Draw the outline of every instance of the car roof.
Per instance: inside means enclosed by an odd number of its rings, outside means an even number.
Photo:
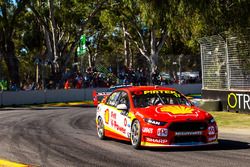
[[[176,89],[168,87],[158,86],[132,86],[128,87],[125,87],[117,89],[118,90],[127,90],[131,92],[142,90],[172,90],[176,91]]]

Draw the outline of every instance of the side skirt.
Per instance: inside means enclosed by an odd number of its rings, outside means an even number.
[[[120,140],[129,141],[131,140],[127,138],[118,134],[106,129],[105,130],[105,136],[116,139]]]

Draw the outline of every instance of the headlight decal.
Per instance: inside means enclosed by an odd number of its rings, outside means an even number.
[[[162,126],[166,125],[167,122],[163,122],[159,121],[146,118],[145,117],[144,121],[150,124],[158,126]]]
[[[208,122],[210,124],[215,123],[215,119],[213,117],[209,119]]]

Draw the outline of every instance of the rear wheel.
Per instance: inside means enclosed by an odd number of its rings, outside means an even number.
[[[131,141],[132,145],[135,149],[139,149],[141,145],[140,146],[141,142],[141,129],[140,122],[137,120],[135,120],[132,125],[131,128]]]
[[[98,117],[97,124],[97,133],[99,138],[103,140],[104,138],[105,140],[105,134],[104,131],[105,133],[104,129],[104,125],[103,121],[101,117]]]

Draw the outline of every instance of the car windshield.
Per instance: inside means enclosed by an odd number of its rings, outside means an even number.
[[[191,106],[192,104],[182,95],[179,92],[171,90],[151,90],[147,91],[143,90],[145,91],[138,91],[132,92],[132,95],[135,109],[136,108],[141,108],[150,106],[165,105],[184,105]]]

